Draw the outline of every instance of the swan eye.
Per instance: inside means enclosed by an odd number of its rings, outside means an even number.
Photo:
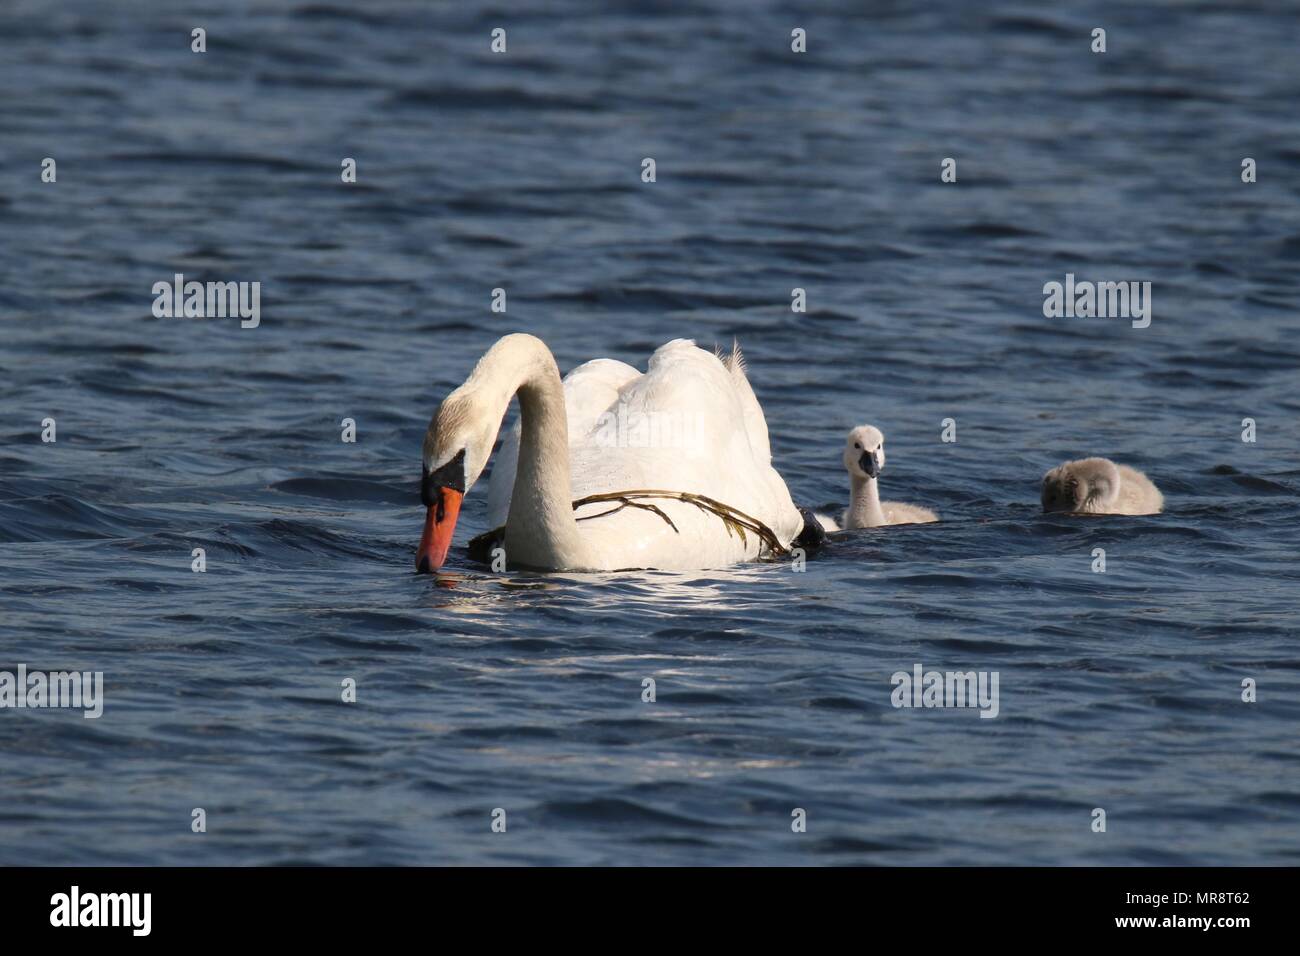
[[[861,450],[861,444],[857,442],[855,442],[854,447],[856,449]]]

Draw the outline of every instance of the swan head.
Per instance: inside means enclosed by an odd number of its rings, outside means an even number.
[[[484,413],[472,387],[465,384],[448,395],[433,416],[424,439],[421,490],[421,499],[427,510],[424,529],[416,556],[417,572],[433,572],[443,565],[449,550],[463,497],[479,478],[486,466],[496,437],[498,423]]]
[[[1043,478],[1041,493],[1042,508],[1046,512],[1069,512],[1106,513],[1119,497],[1121,479],[1118,469],[1113,462],[1103,458],[1089,458],[1066,462],[1049,471]]]
[[[865,480],[874,480],[883,468],[885,463],[885,453],[883,447],[883,434],[874,426],[862,425],[853,429],[848,435],[843,455],[843,463],[851,476]]]

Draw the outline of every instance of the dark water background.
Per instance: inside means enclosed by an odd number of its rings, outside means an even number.
[[[837,13],[786,3],[124,3],[16,1],[0,10],[0,668],[104,670],[106,714],[0,711],[0,863],[882,863],[1294,864],[1300,861],[1300,655],[1297,651],[1300,371],[1300,14],[1293,3],[1031,4],[859,3]],[[430,411],[498,335],[520,329],[544,337],[565,369],[598,355],[640,363],[663,340],[742,341],[768,418],[777,466],[802,504],[844,502],[840,444],[849,426],[871,421],[889,436],[885,495],[938,508],[942,525],[845,535],[798,574],[782,563],[695,574],[496,575],[455,552],[450,582],[413,574],[420,444]],[[1166,515],[1085,520],[1039,514],[1036,481],[1055,462],[1092,453],[1145,468],[1167,495]],[[892,709],[889,675],[914,665],[1000,671],[1002,715]],[[178,272],[197,279],[262,281],[262,325],[151,317],[151,285]],[[1067,274],[1154,283],[1153,323],[1042,317],[1042,284]],[[485,485],[468,497],[458,540],[484,529]],[[958,158],[958,185],[939,183],[940,159]],[[788,52],[792,27],[808,29],[809,54]],[[508,314],[488,311],[492,287],[508,288]],[[189,52],[191,27],[208,29],[208,54]],[[494,26],[508,29],[508,55],[488,51]],[[1092,27],[1108,28],[1108,53],[1089,52]],[[359,183],[340,183],[342,157],[358,159]],[[207,809],[209,833],[190,833],[191,808]],[[359,703],[338,701],[343,677],[359,682]],[[809,290],[806,316],[788,308],[794,286]],[[43,157],[58,159],[58,183],[39,182]],[[1239,181],[1244,156],[1258,160],[1259,183]],[[359,423],[355,446],[338,440],[344,416]],[[191,548],[207,548],[208,572],[190,572]],[[508,833],[488,831],[494,807],[508,810]],[[639,182],[644,156],[657,159],[658,183]],[[1090,832],[1092,808],[1108,810],[1108,833]],[[39,441],[44,417],[58,419],[57,444]],[[808,833],[790,832],[793,807],[808,810]],[[1258,704],[1239,701],[1244,677],[1258,681]],[[957,420],[957,444],[938,441],[943,418]],[[1093,548],[1106,548],[1108,573],[1090,573]],[[658,702],[641,703],[642,678],[657,679]],[[1258,443],[1240,441],[1242,418],[1257,420]]]

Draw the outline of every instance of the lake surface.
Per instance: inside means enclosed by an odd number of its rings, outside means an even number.
[[[521,3],[483,14],[459,5],[371,2],[135,4],[17,0],[0,13],[0,670],[102,670],[105,713],[0,709],[0,864],[1300,864],[1300,498],[1300,14],[1289,2],[1041,5],[884,2],[838,16],[785,3]],[[463,543],[486,528],[486,483],[467,496],[451,561],[442,578],[414,575],[421,442],[431,411],[497,337],[513,330],[542,336],[564,370],[599,355],[638,363],[672,337],[744,346],[779,470],[800,504],[842,508],[848,492],[839,452],[849,427],[870,421],[888,436],[883,495],[937,509],[941,524],[845,533],[809,560],[695,573],[497,574],[468,560]],[[1040,514],[1037,482],[1051,465],[1098,454],[1144,469],[1166,494],[1166,514],[1088,519]],[[915,667],[1000,674],[1000,713],[892,707],[890,675]],[[151,286],[173,277],[261,283],[261,320],[154,318]],[[1078,279],[1152,282],[1152,320],[1043,317],[1044,283]],[[190,52],[193,27],[207,29],[207,53]],[[507,313],[489,310],[494,287],[508,290]],[[507,29],[507,54],[488,49],[496,26]],[[1107,53],[1089,50],[1095,26],[1107,28]],[[807,30],[807,54],[790,52],[793,28]],[[945,157],[957,159],[957,183],[939,182]],[[1241,182],[1242,158],[1257,160],[1258,182]],[[357,183],[340,181],[344,157],[357,160]],[[191,833],[192,809],[206,810],[207,833]],[[806,289],[807,312],[791,311],[791,289]]]

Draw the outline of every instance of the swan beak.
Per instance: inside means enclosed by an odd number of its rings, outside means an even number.
[[[416,573],[431,573],[437,570],[444,564],[451,545],[455,526],[464,493],[446,487],[441,487],[436,490],[438,500],[427,508],[425,524],[416,556]]]
[[[872,478],[876,478],[880,472],[880,468],[874,453],[872,452],[864,452],[861,456],[859,462],[860,469]]]

